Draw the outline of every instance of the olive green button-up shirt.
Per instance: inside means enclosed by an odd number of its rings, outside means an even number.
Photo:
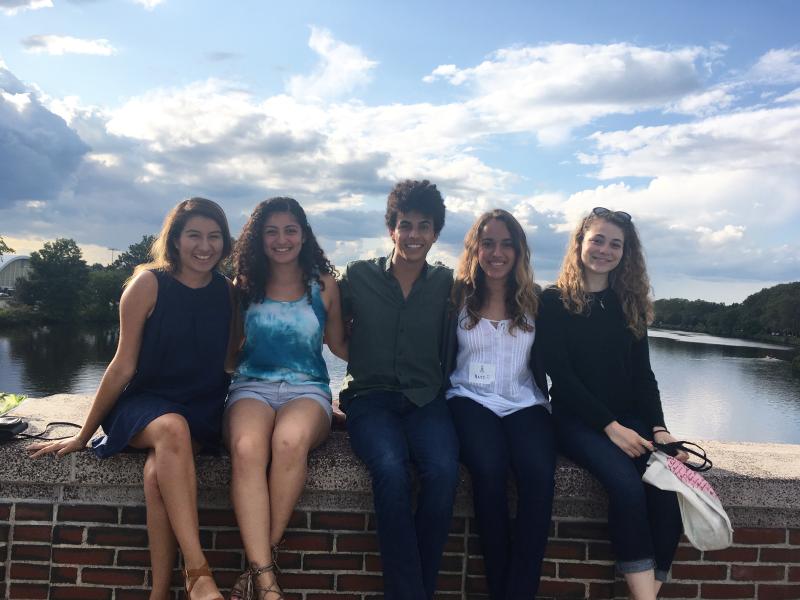
[[[355,261],[347,266],[340,284],[344,319],[353,318],[352,330],[349,342],[349,360],[345,381],[339,397],[342,410],[346,411],[351,401],[375,391],[400,391],[414,404],[422,406],[435,399],[441,393],[444,380],[444,349],[446,338],[448,302],[453,280],[453,271],[446,267],[426,264],[406,299],[400,285],[390,270],[391,260],[390,256],[376,259]]]

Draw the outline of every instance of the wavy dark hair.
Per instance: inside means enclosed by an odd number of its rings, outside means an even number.
[[[390,231],[395,229],[399,212],[407,213],[412,211],[416,211],[428,217],[432,217],[435,234],[439,234],[444,225],[446,212],[443,198],[436,186],[428,181],[405,180],[396,184],[388,196],[385,217],[386,226]]]
[[[311,282],[316,281],[324,288],[319,276],[326,274],[336,277],[338,273],[319,245],[313,232],[303,209],[297,201],[288,197],[275,197],[264,201],[257,205],[244,227],[236,243],[233,255],[233,267],[242,302],[245,308],[252,303],[259,303],[265,299],[267,282],[270,276],[270,266],[263,249],[263,230],[270,215],[283,212],[293,215],[301,228],[304,240],[298,257],[309,304],[311,300]]]
[[[149,250],[152,261],[136,266],[133,275],[125,282],[126,286],[142,271],[156,269],[164,271],[174,275],[179,273],[181,265],[177,242],[186,224],[192,217],[201,216],[215,221],[220,228],[223,240],[223,248],[220,260],[213,268],[217,269],[222,261],[230,255],[232,250],[232,241],[226,216],[222,208],[214,201],[199,197],[194,197],[181,201],[166,216],[160,232],[153,242]]]
[[[480,310],[486,300],[485,274],[479,264],[478,255],[483,229],[491,220],[501,221],[508,228],[515,253],[515,265],[506,279],[505,300],[506,311],[511,320],[510,333],[515,327],[525,331],[532,331],[533,327],[529,320],[536,317],[538,309],[538,301],[535,290],[533,271],[530,262],[530,251],[524,230],[512,214],[502,209],[495,209],[482,214],[476,221],[464,238],[464,250],[460,259],[451,296],[452,305],[457,311],[464,307],[467,313],[466,318],[465,329],[473,329],[480,319]]]
[[[623,254],[619,264],[609,275],[609,286],[616,295],[621,303],[627,326],[638,340],[647,334],[647,326],[652,322],[654,313],[652,300],[650,296],[651,288],[642,246],[637,230],[632,220],[616,218],[612,214],[608,216],[599,216],[592,212],[579,222],[569,239],[566,252],[561,269],[555,284],[560,291],[562,302],[567,311],[573,314],[587,314],[590,309],[589,295],[584,288],[584,266],[581,256],[581,249],[586,233],[594,222],[600,220],[608,222],[620,227],[624,234],[623,247]]]

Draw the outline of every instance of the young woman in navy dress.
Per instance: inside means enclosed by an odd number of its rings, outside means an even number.
[[[554,435],[538,333],[538,305],[526,236],[518,221],[508,211],[497,209],[481,215],[466,236],[453,288],[454,320],[451,342],[456,344],[456,360],[446,395],[460,442],[461,458],[471,475],[474,507],[484,560],[489,595],[492,600],[527,600],[535,597],[550,523],[554,483],[555,455]],[[507,492],[509,471],[514,475],[518,497],[515,526],[512,531]]]
[[[151,251],[153,261],[136,269],[120,300],[120,337],[116,354],[105,372],[83,427],[75,437],[66,440],[31,444],[32,457],[55,452],[59,457],[84,448],[100,424],[106,434],[92,442],[94,451],[101,459],[130,447],[147,451],[144,470],[144,485],[153,585],[150,600],[171,599],[170,582],[178,546],[183,554],[187,595],[190,600],[222,600],[200,545],[197,506],[194,454],[203,448],[214,449],[219,444],[224,403],[229,379],[224,367],[228,353],[232,307],[229,283],[216,269],[220,262],[231,253],[231,239],[225,213],[216,203],[200,197],[180,202],[168,215]]]
[[[628,213],[598,207],[581,220],[571,237],[556,286],[543,292],[541,331],[546,368],[553,383],[550,392],[559,450],[597,477],[609,495],[609,532],[618,572],[624,576],[634,600],[654,600],[668,574],[683,528],[675,493],[660,490],[641,481],[653,440],[662,444],[675,441],[665,425],[657,382],[650,366],[647,327],[653,316],[649,281],[638,233]],[[678,458],[687,459],[683,452]]]

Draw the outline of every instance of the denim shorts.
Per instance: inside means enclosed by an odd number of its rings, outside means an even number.
[[[225,410],[229,410],[234,403],[243,398],[251,398],[262,402],[277,411],[290,402],[299,398],[309,398],[317,402],[324,410],[330,423],[332,416],[332,399],[329,391],[317,385],[311,384],[290,384],[286,382],[268,382],[256,379],[246,379],[233,382],[230,387]]]

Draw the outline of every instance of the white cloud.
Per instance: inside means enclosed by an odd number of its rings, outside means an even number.
[[[77,38],[69,36],[49,35],[33,35],[23,39],[21,43],[29,53],[54,55],[75,54],[82,54],[108,56],[116,53],[116,50],[107,39],[97,39],[93,40]]]
[[[348,93],[359,86],[366,84],[370,79],[370,73],[378,63],[369,59],[359,48],[336,40],[328,30],[312,26],[308,46],[319,55],[319,62],[311,74],[294,76],[288,81],[287,89],[292,96],[301,100],[337,98]]]
[[[667,110],[669,112],[701,116],[707,116],[718,112],[729,107],[735,101],[736,97],[732,92],[732,86],[728,85],[722,85],[715,88],[705,91],[687,95],[671,105]]]
[[[698,227],[694,230],[700,234],[700,242],[704,244],[721,245],[731,242],[741,240],[747,227],[743,226],[736,226],[728,224],[721,229],[715,231],[708,227]]]
[[[770,84],[792,84],[800,82],[800,48],[790,48],[786,49],[774,49],[764,54],[750,70],[746,77],[752,81]]]
[[[780,103],[789,102],[800,102],[800,88],[796,88],[790,92],[781,96],[776,98],[775,101]]]
[[[134,0],[134,2],[142,6],[147,10],[152,10],[156,7],[164,2],[166,0]]]
[[[52,0],[0,0],[0,9],[7,15],[12,16],[22,11],[29,10],[35,10],[43,8],[49,8],[53,6]]]

